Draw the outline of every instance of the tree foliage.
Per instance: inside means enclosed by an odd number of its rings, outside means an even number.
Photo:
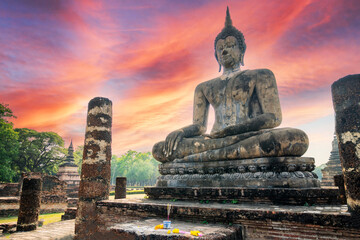
[[[81,171],[82,162],[84,146],[83,145],[79,145],[81,146],[78,146],[74,152],[74,159],[75,163],[78,167],[78,172],[80,175]]]
[[[57,168],[60,163],[65,159],[65,153],[64,142],[62,138],[57,134],[53,132],[38,132],[34,130],[25,128],[14,129],[18,133],[19,139],[19,151],[17,159],[15,159],[14,163],[16,167],[17,173],[26,172],[41,172],[49,174],[53,174],[57,172]]]
[[[158,163],[152,156],[150,152],[145,152],[145,153],[129,150],[129,151],[117,158],[114,154],[112,157],[111,164],[111,184],[116,184],[116,177],[127,177],[127,184],[130,186],[144,186],[155,185],[156,179],[159,175],[158,170]]]
[[[0,182],[10,182],[14,177],[16,173],[13,169],[13,162],[16,157],[18,153],[18,149],[19,145],[17,139],[18,141],[18,135],[13,128],[13,123],[9,122],[8,118],[15,118],[12,111],[8,106],[4,104],[0,104]]]
[[[0,102],[0,122],[10,123],[12,126],[12,122],[11,124],[7,119],[8,118],[16,118],[15,114],[14,116],[12,110],[9,108],[7,104],[1,104]]]
[[[40,172],[50,174],[55,174],[58,170],[58,166],[65,160],[67,151],[64,147],[64,141],[59,135],[53,132],[38,132],[34,130],[26,128],[21,128],[13,129],[13,124],[8,120],[15,117],[11,109],[6,105],[0,104],[0,181],[10,182],[18,180],[22,172]],[[126,177],[129,186],[141,186],[154,185],[158,176],[158,162],[152,156],[150,152],[143,153],[130,150],[119,157],[113,155],[111,162],[111,183],[115,185],[116,177]],[[75,162],[79,167],[79,174],[81,170],[83,151],[83,146],[78,146],[74,153],[74,158]]]

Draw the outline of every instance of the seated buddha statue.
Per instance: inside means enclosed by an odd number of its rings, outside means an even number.
[[[228,9],[227,10],[225,26],[215,39],[215,55],[220,67],[220,72],[223,67],[223,74],[216,78],[199,84],[195,89],[193,109],[193,124],[171,132],[165,140],[154,145],[152,153],[155,159],[163,163],[172,162],[202,162],[224,160],[236,160],[266,157],[299,156],[305,153],[308,147],[308,137],[302,130],[291,128],[275,128],[280,125],[282,118],[281,110],[276,82],[274,75],[270,70],[265,69],[247,70],[241,71],[240,65],[244,66],[244,55],[246,46],[243,34],[233,26]],[[215,113],[215,122],[210,134],[206,134],[209,108],[210,104],[213,108]]]

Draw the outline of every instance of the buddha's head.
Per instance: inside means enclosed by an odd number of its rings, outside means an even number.
[[[219,71],[221,71],[221,66],[224,66],[226,68],[236,68],[240,66],[240,64],[244,66],[244,55],[246,48],[245,40],[243,34],[237,29],[232,25],[232,21],[230,17],[229,8],[227,8],[225,26],[222,30],[217,36],[214,43],[215,47],[215,57],[218,62],[220,66]]]

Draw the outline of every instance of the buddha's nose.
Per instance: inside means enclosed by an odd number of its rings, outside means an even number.
[[[222,55],[224,55],[228,54],[228,51],[227,50],[223,50]]]

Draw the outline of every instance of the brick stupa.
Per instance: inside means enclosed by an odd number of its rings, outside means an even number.
[[[57,175],[58,175],[59,179],[65,181],[67,184],[67,192],[69,197],[77,197],[77,194],[80,182],[80,176],[78,172],[78,167],[75,163],[73,153],[74,151],[72,142],[72,140],[68,149],[68,154],[66,159],[64,163],[59,166],[59,171]],[[73,196],[70,195],[75,195]]]
[[[322,169],[322,173],[323,177],[322,176],[321,186],[326,187],[335,187],[334,180],[334,176],[342,174],[342,171],[340,159],[338,145],[338,141],[335,135],[334,134],[334,138],[332,142],[332,150],[330,154],[329,160],[326,164],[326,168]]]

